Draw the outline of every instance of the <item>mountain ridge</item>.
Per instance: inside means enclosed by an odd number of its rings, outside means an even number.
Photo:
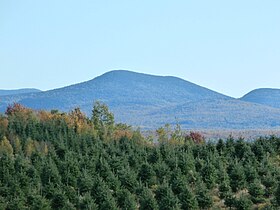
[[[41,92],[41,90],[34,88],[24,88],[20,89],[0,89],[0,96],[13,95],[24,94],[28,93],[32,93]]]
[[[184,129],[193,128],[203,128],[207,129],[218,128],[232,129],[249,128],[267,128],[280,126],[280,109],[267,106],[266,105],[256,104],[227,96],[177,77],[169,76],[158,76],[133,72],[125,70],[114,70],[101,75],[91,80],[47,91],[35,93],[30,93],[12,96],[1,96],[0,111],[4,111],[7,105],[13,102],[20,103],[30,108],[51,110],[56,109],[67,112],[76,107],[79,107],[90,116],[94,100],[98,100],[106,103],[115,114],[117,121],[126,123],[148,129],[154,129],[167,123],[174,124],[178,121]]]
[[[272,88],[259,88],[254,90],[253,90],[243,96],[240,100],[246,101],[248,102],[260,104],[276,108],[280,108],[280,89]]]

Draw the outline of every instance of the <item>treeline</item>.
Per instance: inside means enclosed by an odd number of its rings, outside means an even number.
[[[140,210],[159,209],[165,210],[172,209],[277,209],[280,205],[280,139],[275,137],[259,138],[252,142],[247,142],[242,139],[235,140],[231,138],[214,143],[208,142],[198,133],[183,134],[179,125],[172,130],[167,126],[157,130],[157,139],[142,136],[139,130],[134,130],[128,125],[115,123],[113,115],[104,104],[98,102],[93,106],[92,117],[88,118],[79,109],[75,109],[69,113],[64,113],[54,110],[50,112],[44,111],[34,111],[17,104],[8,107],[5,115],[0,115],[0,209],[100,209],[104,210],[117,209]]]

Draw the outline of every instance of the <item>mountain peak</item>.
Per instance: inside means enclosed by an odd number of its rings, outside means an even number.
[[[260,89],[256,89],[248,93],[241,98],[241,100],[249,102],[254,103],[260,104],[273,107],[276,108],[280,108],[280,89],[270,88],[258,88]]]
[[[117,121],[145,128],[154,129],[159,127],[167,123],[174,124],[178,122],[182,125],[182,128],[205,128],[209,129],[222,128],[230,129],[237,128],[264,128],[276,126],[280,126],[280,110],[270,107],[246,102],[229,97],[182,79],[170,76],[158,76],[146,74],[125,70],[113,70],[95,78],[89,81],[49,91],[13,96],[5,96],[1,97],[0,111],[4,111],[8,105],[13,102],[17,102],[30,108],[51,110],[56,109],[67,112],[76,107],[79,107],[90,116],[94,100],[98,100],[107,104],[114,113]]]

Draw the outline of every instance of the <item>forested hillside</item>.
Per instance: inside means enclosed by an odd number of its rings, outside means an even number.
[[[256,139],[252,142],[247,142],[242,139],[235,140],[230,137],[226,140],[220,140],[216,143],[206,142],[201,134],[192,132],[187,135],[183,135],[179,125],[172,129],[168,126],[157,129],[157,138],[148,137],[144,138],[138,130],[134,130],[126,124],[115,124],[113,115],[104,104],[97,102],[93,107],[91,117],[87,117],[79,109],[75,109],[68,113],[63,113],[56,110],[49,111],[34,111],[17,104],[8,107],[5,114],[0,116],[0,209],[100,209],[104,210],[117,209],[163,209],[230,209],[248,209],[257,208],[276,209],[280,204],[280,139],[273,137]]]
[[[0,96],[14,95],[23,94],[32,93],[36,93],[41,92],[40,90],[32,88],[25,88],[25,89],[9,90],[0,90]]]
[[[276,108],[280,108],[280,89],[264,88],[260,88],[262,89],[257,89],[250,92],[242,97],[240,100],[246,101],[248,102],[260,104]]]
[[[115,115],[116,122],[126,123],[135,127],[140,127],[147,130],[153,130],[167,123],[175,125],[179,121],[183,129],[274,129],[280,127],[280,109],[259,104],[235,99],[179,78],[168,76],[158,76],[139,73],[128,71],[118,70],[108,72],[100,76],[88,81],[73,85],[43,92],[0,97],[0,113],[5,111],[6,107],[10,104],[15,102],[36,110],[48,110],[57,109],[66,112],[78,107],[90,117],[92,108],[92,102],[97,100],[102,101],[109,105]]]

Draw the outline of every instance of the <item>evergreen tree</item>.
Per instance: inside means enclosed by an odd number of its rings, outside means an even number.
[[[253,183],[257,178],[258,180],[258,174],[256,168],[252,162],[248,162],[244,167],[245,177],[246,175],[246,181],[249,183]]]
[[[156,199],[155,200],[154,195],[150,189],[146,187],[145,186],[142,190],[142,191],[139,196],[139,203],[140,205],[139,210],[155,210],[159,209],[158,206]]]
[[[200,181],[199,181],[198,185],[196,189],[196,197],[199,207],[203,209],[212,207],[213,203],[212,197],[209,194],[209,192],[206,187],[204,183]]]
[[[275,177],[270,173],[272,172],[270,172],[264,177],[263,178],[262,182],[265,187],[265,196],[269,198],[270,197],[272,196],[274,192],[276,187],[277,187],[277,181]]]
[[[45,198],[39,195],[33,194],[31,193],[27,198],[27,202],[29,207],[30,207],[31,210],[36,210],[40,209],[45,210],[50,210],[51,208],[51,203]]]
[[[215,184],[217,178],[217,174],[215,166],[211,163],[212,162],[208,160],[204,165],[202,169],[201,176],[202,174],[203,180],[206,184],[208,188],[213,188]]]
[[[229,173],[231,187],[233,191],[233,192],[237,192],[239,190],[243,189],[245,186],[245,174],[243,168],[243,166],[239,163],[234,163],[234,164],[230,166]]]
[[[260,182],[260,181],[255,180],[257,181],[255,181],[249,185],[249,194],[251,195],[251,199],[253,202],[254,203],[262,203],[264,200],[263,195],[264,197],[264,189]]]
[[[139,181],[140,179],[143,183],[147,183],[150,186],[156,183],[156,175],[152,167],[147,163],[143,163],[141,167],[138,175]]]
[[[98,210],[98,207],[94,200],[91,196],[90,193],[85,193],[85,195],[81,197],[80,196],[79,205],[79,209],[95,210]]]
[[[26,199],[22,196],[16,196],[18,197],[13,197],[13,199],[12,199],[8,202],[7,203],[6,209],[9,210],[19,210],[26,209]]]
[[[116,195],[118,203],[118,205],[121,209],[128,210],[133,209],[137,209],[137,205],[134,195],[130,193],[127,189],[123,189],[119,190],[116,194]]]
[[[235,200],[235,204],[234,205],[237,210],[248,210],[252,209],[252,202],[245,196],[241,196],[240,198]]]
[[[169,186],[165,183],[161,185],[160,185],[156,191],[156,198],[159,205],[159,209],[163,210],[176,209],[180,209],[180,207],[178,199],[174,194]]]
[[[147,141],[140,131],[125,125],[115,125],[108,109],[98,103],[91,121],[77,109],[69,113],[40,111],[33,111],[16,104],[9,107],[5,116],[0,116],[0,209],[131,209],[204,209],[217,208],[223,202],[226,208],[245,209],[259,208],[276,209],[280,204],[280,189],[278,185],[280,178],[279,157],[280,145],[278,137],[262,138],[248,142],[241,139],[236,141],[230,137],[227,141],[219,140],[217,144],[206,142],[193,132],[184,139],[179,126],[174,132],[165,127],[162,132],[158,132],[161,141],[158,145]]]
[[[223,200],[224,198],[224,204],[231,209],[233,206],[234,208],[235,202],[234,194],[230,191],[225,194]]]
[[[186,186],[178,196],[179,199],[181,204],[181,208],[184,209],[198,209],[198,203],[195,196],[191,190]]]
[[[118,209],[117,206],[117,204],[111,192],[106,184],[101,178],[97,177],[95,181],[95,183],[91,193],[93,197],[96,201],[100,210],[106,210],[111,209],[113,210]]]
[[[136,177],[136,174],[128,168],[126,169],[124,169],[118,172],[118,176],[122,186],[127,189],[131,192],[135,192],[136,189],[138,184]]]

